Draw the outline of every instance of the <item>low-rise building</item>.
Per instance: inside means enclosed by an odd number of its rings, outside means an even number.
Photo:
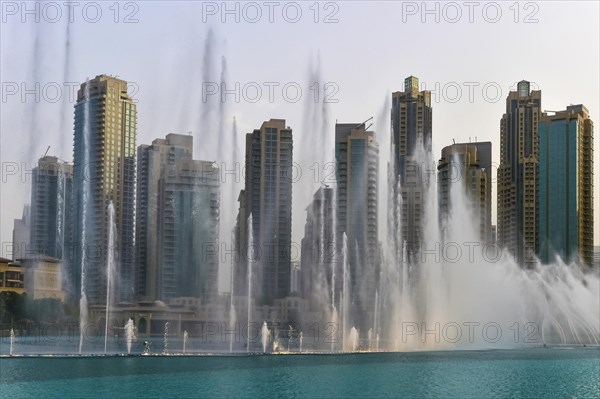
[[[18,294],[22,294],[25,293],[24,282],[24,276],[23,269],[19,263],[5,258],[0,258],[0,292],[14,292]]]
[[[25,277],[24,281],[25,291],[30,298],[35,300],[40,299],[57,299],[62,302],[65,298],[65,293],[63,289],[61,272],[62,270],[62,263],[58,259],[46,256],[39,256],[30,258],[20,259],[21,266],[24,272]]]

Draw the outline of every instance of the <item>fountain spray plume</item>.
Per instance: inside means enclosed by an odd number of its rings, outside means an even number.
[[[133,320],[130,317],[124,327],[127,350],[128,355],[132,353],[131,352],[132,344],[136,337],[135,336],[135,328]]]
[[[472,212],[473,205],[465,184],[469,172],[456,156],[453,161],[456,173],[449,183],[449,210],[447,218],[442,219],[442,235],[440,231],[439,209],[436,186],[425,181],[423,235],[427,240],[422,243],[420,256],[409,258],[403,249],[403,258],[394,261],[420,268],[415,281],[403,274],[399,309],[403,319],[422,329],[408,340],[402,340],[402,350],[420,350],[508,348],[517,347],[527,343],[556,345],[598,345],[600,338],[600,283],[597,275],[582,273],[576,264],[565,264],[560,261],[531,270],[521,268],[511,255],[494,246],[485,246],[480,243],[478,215]],[[492,342],[480,328],[471,336],[466,326],[470,323],[495,323],[503,331],[511,331]],[[438,324],[442,332],[449,325],[462,329],[462,335],[456,339],[434,340],[431,335],[425,335],[423,329],[433,330]],[[424,169],[435,169],[432,157],[424,151],[416,151],[415,160]],[[403,336],[397,326],[390,331],[392,342]],[[450,257],[447,248],[460,248],[459,257]],[[388,342],[388,348],[395,347]],[[418,264],[412,263],[418,258]]]
[[[69,143],[68,139],[69,135],[66,134],[69,129],[70,110],[69,97],[71,96],[63,95],[61,107],[60,135],[60,151],[68,151]],[[63,81],[68,83],[68,77],[71,64],[71,7],[67,7],[67,14],[65,34],[64,60],[63,65]]]
[[[13,356],[14,352],[15,334],[14,330],[15,329],[11,328],[10,333],[10,338],[9,336],[10,342],[9,355],[12,356]]]
[[[88,202],[90,199],[90,178],[85,176],[85,168],[90,165],[91,130],[90,109],[90,82],[87,78],[84,90],[83,119],[83,165],[79,165],[82,169],[83,181],[82,221],[81,257],[80,308],[80,321],[79,326],[80,330],[79,353],[82,354],[84,335],[88,321],[88,309],[86,291],[87,252],[87,225],[89,221],[87,213],[88,209]]]
[[[32,101],[30,104],[30,108],[28,121],[30,121],[28,131],[29,135],[29,139],[25,141],[28,143],[27,155],[35,157],[30,160],[33,163],[36,157],[39,153],[39,146],[42,136],[42,125],[40,109],[42,104],[37,101]],[[34,41],[32,55],[31,68],[30,75],[34,85],[41,85],[41,69],[43,61],[44,46],[41,45],[42,28],[44,24],[36,23],[32,24],[33,29]]]
[[[187,330],[184,330],[183,335],[183,344],[182,353],[185,354],[186,352],[186,345],[188,337],[188,333]]]
[[[231,265],[230,286],[230,297],[229,320],[229,328],[233,332],[236,320],[236,316],[234,302],[234,283],[235,261],[235,257],[232,257]],[[229,347],[229,352],[232,353],[233,351],[233,343],[234,341],[233,336],[230,336]],[[235,232],[236,231],[232,230],[231,235],[231,239],[232,243],[235,243]]]
[[[215,96],[205,96],[201,90],[200,97],[200,105],[201,109],[199,123],[195,138],[194,149],[194,153],[201,159],[210,159],[210,154],[213,154],[216,143],[213,142],[214,134],[203,134],[203,132],[212,132],[219,128],[218,124],[214,120],[214,115],[218,114],[219,110],[217,105]],[[204,43],[202,62],[202,86],[216,83],[214,76],[213,65],[215,41],[212,28],[209,28]]]
[[[248,218],[248,238],[247,259],[247,263],[248,273],[247,277],[248,281],[247,308],[247,326],[248,330],[247,337],[247,342],[246,351],[249,352],[250,350],[250,329],[251,325],[252,295],[252,270],[254,254],[253,252],[254,248],[253,225],[252,213]]]
[[[332,195],[332,240],[333,249],[331,267],[331,288],[330,286],[331,304],[330,325],[339,328],[339,320],[338,309],[336,306],[336,278],[337,280],[336,270],[340,259],[339,252],[340,246],[338,242],[337,221],[338,214],[337,205],[338,188],[337,183],[337,175],[334,175],[336,180]],[[335,348],[335,340],[331,340],[331,351],[333,352]]]
[[[303,209],[307,203],[310,203],[317,186],[321,184],[330,184],[331,182],[325,180],[330,178],[333,164],[327,162],[331,147],[330,133],[328,104],[325,100],[324,89],[324,81],[322,77],[320,55],[316,56],[316,61],[311,57],[308,64],[307,85],[310,89],[311,95],[306,96],[303,103],[302,134],[295,145],[294,154],[295,162],[300,166],[301,170],[312,170],[315,174],[315,179],[304,179],[302,190],[296,190],[292,199],[294,208]],[[301,220],[294,220],[293,225],[301,224]],[[300,213],[294,213],[293,218],[299,217]],[[323,296],[328,294],[319,293]]]
[[[112,303],[112,292],[111,292],[116,260],[116,233],[115,212],[113,203],[111,200],[108,207],[109,223],[109,231],[107,243],[107,263],[106,267],[107,279],[105,320],[105,329],[104,352],[106,355],[107,351],[109,325],[110,315],[110,311]]]
[[[262,326],[261,333],[261,341],[263,349],[263,353],[266,353],[266,349],[270,339],[270,331],[268,328],[266,321],[264,321]]]
[[[346,344],[346,331],[348,319],[349,311],[349,302],[350,304],[349,295],[349,281],[350,277],[349,268],[349,258],[347,237],[344,231],[342,241],[342,265],[343,269],[342,278],[341,308],[342,316],[342,326],[341,330],[342,346],[342,351],[347,351]]]
[[[170,323],[168,322],[167,321],[164,325],[163,345],[163,355],[167,355],[168,353],[168,339]]]
[[[325,88],[325,82],[322,76],[320,53],[317,53],[316,60],[310,58],[308,72],[308,84],[314,92],[314,95],[306,97],[304,107],[303,128],[305,133],[309,136],[302,144],[300,160],[305,161],[317,159],[320,162],[324,161],[327,153],[329,132],[329,115]],[[315,155],[315,143],[320,143],[317,147],[317,152]]]
[[[227,137],[225,133],[225,126],[226,102],[221,99],[219,102],[218,113],[219,116],[218,119],[219,128],[218,133],[218,152],[220,160],[226,160],[228,155],[224,153],[227,146],[226,141]],[[227,61],[225,56],[221,56],[221,65],[220,86],[221,88],[226,84],[227,78]]]
[[[234,162],[238,162],[238,148],[237,141],[238,137],[237,122],[235,117],[233,117],[232,126],[232,147],[233,155],[232,157]]]
[[[62,161],[58,165],[57,188],[57,193],[56,230],[55,246],[60,250],[58,257],[61,258],[65,252],[64,243],[65,226],[66,220],[65,211],[66,189],[66,178],[65,165]]]
[[[356,352],[358,348],[359,340],[359,334],[357,329],[353,326],[350,331],[349,335],[350,347],[352,352]]]

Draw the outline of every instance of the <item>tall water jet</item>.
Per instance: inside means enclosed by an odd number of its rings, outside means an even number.
[[[230,286],[230,296],[229,319],[229,325],[230,331],[234,331],[234,327],[236,319],[235,309],[234,302],[234,271],[235,257],[232,257],[231,267]],[[233,351],[233,345],[234,339],[233,335],[229,337],[229,352],[232,353]],[[232,242],[235,242],[235,231],[232,231]]]
[[[186,345],[188,337],[188,333],[187,330],[184,330],[183,337],[183,344],[182,351],[184,355],[186,352]]]
[[[57,189],[57,196],[56,219],[56,238],[55,242],[56,248],[60,250],[60,254],[59,257],[62,257],[65,252],[64,244],[65,242],[64,238],[65,230],[65,214],[66,182],[65,162],[58,162]]]
[[[222,100],[219,102],[218,113],[218,126],[219,124],[218,133],[218,155],[220,160],[226,160],[227,154],[224,153],[225,148],[227,147],[226,142],[227,137],[225,133],[225,124],[226,102]],[[220,87],[224,88],[227,82],[227,64],[226,57],[222,55],[221,61]]]
[[[359,337],[358,330],[353,326],[350,331],[349,336],[349,338],[351,350],[353,352],[357,351],[358,347],[358,343]]]
[[[63,82],[69,82],[69,71],[71,68],[71,26],[72,22],[71,7],[67,7],[67,14],[65,36],[65,50],[63,68]],[[71,109],[69,102],[69,96],[64,95],[62,99],[60,126],[60,132],[66,132],[70,117],[69,113]],[[60,134],[60,149],[61,153],[66,150],[68,150],[67,145],[68,135]]]
[[[333,193],[334,196],[332,204],[333,208],[332,225],[333,243],[334,249],[333,254],[334,258],[332,259],[331,266],[331,310],[330,325],[334,327],[338,325],[338,320],[337,309],[335,305],[335,280],[336,278],[335,271],[337,263],[337,248],[335,219],[336,219],[335,193],[335,189]],[[331,339],[331,351],[333,352],[335,348],[335,339]]]
[[[104,353],[107,354],[108,334],[109,330],[110,310],[112,303],[111,291],[115,267],[116,235],[116,224],[114,219],[115,215],[113,202],[111,200],[108,207],[109,221],[109,228],[107,250],[107,282],[106,297],[105,322]]]
[[[164,326],[163,346],[163,355],[167,355],[168,353],[168,338],[170,323],[168,322],[166,322]]]
[[[339,260],[338,251],[339,248],[337,240],[337,183],[333,191],[332,206],[332,230],[333,252],[333,257],[331,267],[331,310],[330,325],[335,328],[339,328],[338,311],[336,307],[336,288],[335,290],[336,282],[336,268]],[[335,347],[336,339],[331,339],[331,351],[333,352]]]
[[[379,297],[378,290],[375,291],[374,311],[374,315],[372,333],[376,333],[378,330],[378,325],[379,319],[378,321],[379,315]],[[372,337],[370,337],[369,340],[369,346],[371,346],[371,341]]]
[[[233,117],[232,128],[232,142],[231,140],[232,146],[232,156],[233,162],[238,162],[238,150],[237,143],[238,135],[237,126],[237,122],[235,117]]]
[[[202,133],[206,131],[213,132],[218,132],[220,127],[217,118],[221,114],[219,104],[224,105],[220,100],[220,96],[208,96],[200,95],[200,108],[197,133],[194,139],[194,153],[201,159],[211,159],[215,149],[218,145],[219,133],[216,138],[213,134],[206,135]],[[209,27],[204,42],[201,71],[202,77],[202,81],[211,84],[217,84],[218,81],[215,72],[215,53],[216,41],[213,29]]]
[[[248,243],[247,254],[248,282],[247,305],[247,343],[246,351],[249,352],[250,350],[250,335],[251,320],[252,280],[253,249],[254,247],[253,228],[252,213],[248,218]]]
[[[276,328],[274,328],[273,341],[273,346],[272,344],[273,352],[276,352],[280,350],[279,335],[279,334]]]
[[[43,136],[42,129],[46,127],[43,126],[41,113],[42,105],[39,101],[31,101],[27,119],[29,123],[29,138],[24,141],[28,144],[27,154],[35,156],[34,154],[39,154],[39,148],[41,140],[39,138]],[[29,65],[31,66],[30,78],[32,82],[41,82],[44,80],[40,73],[44,70],[44,54],[47,47],[42,43],[42,38],[46,36],[42,31],[44,28],[44,24],[35,23],[31,25],[33,29],[34,41],[33,45],[32,58]],[[32,163],[33,159],[27,161]]]
[[[373,328],[369,329],[367,336],[368,345],[368,349],[370,352],[372,348],[373,332]]]
[[[87,247],[87,239],[86,235],[87,223],[87,214],[88,202],[90,198],[90,178],[84,176],[83,183],[82,220],[81,260],[80,305],[80,320],[79,327],[80,331],[79,350],[79,354],[82,354],[84,335],[87,327],[88,319],[88,308],[86,292]],[[85,100],[84,104],[83,153],[83,167],[90,165],[90,151],[91,131],[90,126],[91,122],[90,117],[90,94],[89,79],[87,79],[85,85],[84,94]]]
[[[302,352],[303,339],[303,335],[302,330],[299,335],[299,352]]]
[[[342,318],[342,327],[341,331],[342,335],[342,351],[346,351],[346,342],[345,337],[347,325],[346,326],[348,316],[349,300],[349,270],[348,247],[347,236],[344,231],[342,238],[342,264],[343,268],[342,279],[342,302],[341,306]]]
[[[263,353],[266,353],[266,348],[270,338],[270,332],[267,325],[266,321],[264,321],[263,324],[261,331],[261,340],[263,349]]]
[[[316,178],[310,182],[306,181],[304,189],[296,190],[292,200],[293,208],[297,209],[302,208],[311,201],[311,195],[314,191],[315,186],[322,183],[331,184],[329,180],[332,163],[327,163],[332,141],[327,140],[331,127],[328,114],[329,98],[335,89],[335,83],[326,81],[322,76],[320,55],[311,56],[308,64],[306,87],[310,87],[311,94],[304,97],[302,121],[301,128],[304,133],[300,139],[294,142],[294,163],[304,170],[313,170]],[[301,213],[292,213],[293,225],[301,223],[297,218]]]
[[[335,271],[336,267],[336,262],[334,261],[331,266],[332,270],[331,275],[332,273],[331,282],[331,310],[330,325],[334,327],[337,326],[338,320],[338,314],[335,302],[335,282],[336,276]],[[331,338],[331,350],[333,353],[334,349],[336,340]]]
[[[14,330],[15,329],[11,328],[10,333],[10,338],[9,336],[10,341],[10,345],[9,352],[10,356],[13,356],[14,352],[15,334]]]
[[[130,317],[124,327],[128,356],[131,352],[132,344],[135,339],[135,329],[133,320]]]
[[[290,325],[289,324],[288,335],[288,344],[287,351],[289,354],[290,350],[290,347],[293,335],[294,330],[292,326]]]

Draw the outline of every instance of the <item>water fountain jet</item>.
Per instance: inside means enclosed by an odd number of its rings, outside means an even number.
[[[186,345],[188,337],[188,333],[187,330],[184,330],[183,337],[183,344],[182,353],[185,354],[186,352]]]
[[[110,314],[111,302],[111,291],[115,266],[116,236],[116,231],[115,214],[113,202],[111,200],[108,207],[109,221],[109,229],[107,249],[107,262],[106,266],[107,270],[107,282],[106,297],[105,322],[104,353],[107,353],[108,338]]]
[[[80,332],[79,347],[79,354],[82,354],[84,335],[86,331],[88,320],[88,306],[86,292],[87,249],[87,239],[86,235],[88,218],[87,213],[88,203],[90,195],[90,179],[83,177],[83,184],[82,218],[81,247],[81,257],[80,308],[80,319],[79,328]],[[90,165],[90,159],[91,124],[90,115],[90,82],[88,78],[85,85],[84,94],[85,99],[84,103],[83,140],[83,165]]]
[[[352,352],[356,352],[358,348],[358,343],[359,337],[358,330],[353,326],[350,331],[349,338],[351,349]]]
[[[11,328],[10,333],[10,345],[9,352],[10,356],[13,356],[14,352],[15,334],[14,330],[15,329]]]
[[[267,325],[266,321],[264,321],[262,326],[261,333],[261,339],[263,351],[263,353],[266,353],[266,348],[270,338],[270,332]]]
[[[135,339],[135,329],[134,324],[132,319],[130,317],[124,327],[128,356],[131,352],[132,344]]]

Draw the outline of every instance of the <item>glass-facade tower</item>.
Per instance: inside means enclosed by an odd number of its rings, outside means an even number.
[[[553,263],[557,255],[565,262],[577,262],[581,265],[591,267],[593,263],[593,242],[594,236],[593,217],[593,124],[584,105],[574,105],[552,115],[543,114],[539,127],[539,157],[538,180],[538,242],[537,253],[542,263]]]
[[[70,289],[75,297],[80,293],[82,262],[85,263],[85,290],[89,304],[104,304],[106,300],[106,266],[108,223],[108,206],[111,201],[115,209],[117,266],[115,282],[116,299],[131,301],[133,297],[134,250],[135,164],[137,121],[136,104],[127,91],[127,82],[107,75],[100,75],[82,84],[78,92],[75,107],[74,136],[74,163],[73,167],[74,215],[73,229],[77,248],[73,269],[75,273],[74,285]]]

